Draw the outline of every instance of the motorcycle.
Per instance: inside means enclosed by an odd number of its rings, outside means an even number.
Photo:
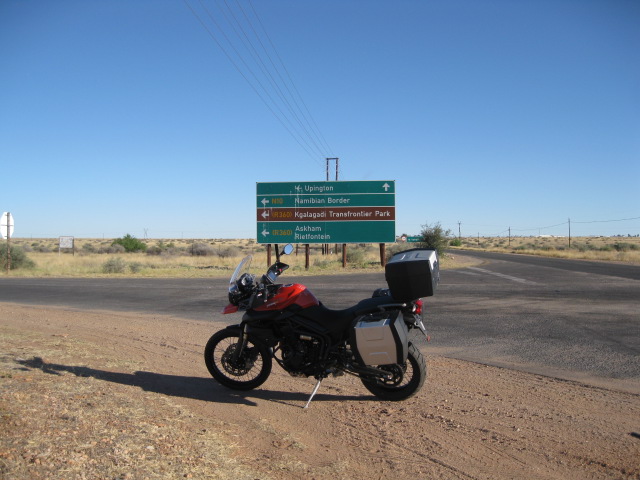
[[[241,322],[218,331],[207,342],[204,353],[206,366],[213,378],[226,387],[238,390],[249,390],[261,386],[271,374],[273,360],[292,376],[316,378],[317,382],[304,408],[308,408],[324,378],[349,374],[357,376],[367,390],[382,400],[399,401],[415,395],[422,387],[427,375],[426,361],[423,355],[410,339],[409,330],[418,330],[429,340],[422,318],[424,305],[421,297],[433,295],[439,280],[439,263],[435,250],[414,249],[396,254],[385,265],[385,277],[389,287],[374,290],[372,297],[361,300],[352,307],[341,310],[328,309],[303,284],[278,284],[278,277],[290,266],[280,261],[280,254],[276,245],[276,262],[259,278],[249,272],[252,256],[245,257],[236,268],[229,282],[229,303],[221,313],[228,314],[244,311]],[[290,243],[283,248],[283,254],[289,255],[294,247]]]

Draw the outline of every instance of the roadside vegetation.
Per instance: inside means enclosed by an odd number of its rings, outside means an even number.
[[[477,250],[536,255],[559,258],[578,259],[621,262],[640,264],[640,237],[636,236],[598,237],[572,237],[569,244],[569,237],[537,236],[530,237],[466,237],[451,239],[449,249],[453,252],[457,249]]]
[[[11,276],[56,277],[132,276],[147,277],[203,277],[228,276],[243,257],[250,254],[254,256],[252,270],[256,273],[263,271],[267,265],[266,247],[250,239],[137,239],[126,235],[121,239],[75,239],[75,250],[58,250],[58,239],[26,239],[14,238],[11,243],[12,263]],[[501,237],[482,238],[452,237],[451,232],[436,224],[424,226],[421,234],[423,243],[399,243],[385,245],[387,258],[400,251],[418,247],[439,249],[442,269],[455,268],[468,265],[455,252],[459,249],[475,249],[508,253],[518,253],[567,258],[625,262],[640,264],[640,237],[572,237],[570,249],[566,237],[514,237],[510,239]],[[382,271],[379,246],[375,244],[347,245],[347,268],[342,268],[342,246],[330,244],[328,253],[323,254],[321,245],[310,245],[310,270],[305,269],[304,246],[300,245],[294,253],[286,258],[293,275],[330,274],[369,271]],[[6,243],[0,243],[0,275],[6,275]],[[128,241],[127,236],[144,246]]]

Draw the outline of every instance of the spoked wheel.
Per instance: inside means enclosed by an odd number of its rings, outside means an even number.
[[[228,330],[221,330],[213,335],[209,340],[205,348],[205,363],[210,373],[219,383],[230,388],[238,390],[248,390],[256,388],[265,382],[271,372],[272,362],[269,347],[255,340],[250,334],[239,355],[237,351],[240,347],[241,333]]]
[[[387,377],[381,377],[377,379],[367,378],[362,378],[361,380],[366,389],[381,399],[391,401],[398,401],[406,399],[417,393],[420,389],[425,381],[427,372],[426,367],[426,361],[423,355],[413,344],[409,344],[408,355],[407,361],[402,365],[398,364],[377,366],[378,369],[387,371],[391,374]]]

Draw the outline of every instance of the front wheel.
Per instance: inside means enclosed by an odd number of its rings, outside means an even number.
[[[267,379],[271,371],[272,363],[270,351],[268,347],[250,335],[240,353],[236,353],[241,346],[242,332],[225,329],[214,334],[207,342],[204,353],[206,365],[210,373],[218,382],[227,387],[238,390],[251,390],[263,384]]]
[[[377,366],[377,368],[390,372],[391,376],[376,379],[370,378],[361,378],[362,383],[366,389],[382,400],[393,401],[399,401],[404,400],[412,396],[418,392],[424,383],[427,374],[426,361],[423,355],[413,344],[409,344],[407,361],[402,365],[398,364]]]

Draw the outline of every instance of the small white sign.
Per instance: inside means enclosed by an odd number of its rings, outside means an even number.
[[[74,247],[74,237],[72,236],[60,236],[59,239],[59,248],[63,249],[73,249]]]
[[[9,212],[4,212],[0,221],[0,231],[3,239],[12,238],[14,230],[14,225],[13,216]]]

